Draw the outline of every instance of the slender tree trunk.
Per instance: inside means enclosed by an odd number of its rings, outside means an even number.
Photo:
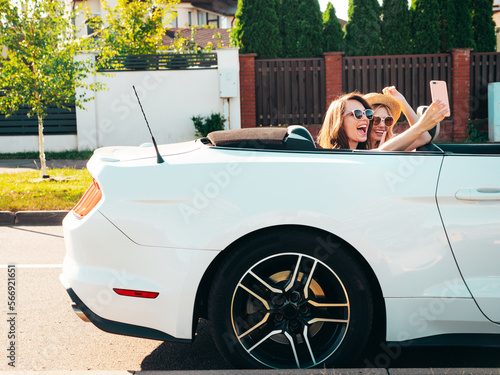
[[[44,150],[44,146],[43,125],[43,118],[39,116],[38,117],[38,124],[39,146],[39,155],[41,164],[42,172],[42,178],[47,178],[51,177],[47,174],[46,167],[46,162]]]

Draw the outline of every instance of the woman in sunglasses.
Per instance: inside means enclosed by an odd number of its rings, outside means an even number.
[[[397,122],[402,112],[404,113],[411,127],[418,122],[418,116],[407,102],[404,96],[393,86],[382,89],[384,94],[374,93],[370,93],[363,96],[370,105],[374,111],[374,115],[369,127],[368,138],[366,144],[366,149],[375,149],[380,147],[386,140],[390,140],[394,136],[393,131],[394,124]],[[420,146],[428,143],[431,139],[431,135],[426,131],[405,150],[413,150]]]
[[[356,149],[359,143],[366,142],[369,123],[373,116],[373,112],[370,106],[360,93],[354,92],[342,96],[332,102],[325,116],[324,122],[317,139],[319,146],[323,148],[344,149]]]
[[[359,93],[355,92],[341,96],[332,102],[327,112],[317,140],[318,145],[323,148],[344,149],[349,149],[366,148],[366,144],[368,133],[369,122],[373,119],[374,113],[369,104]],[[436,126],[436,124],[444,119],[444,115],[448,112],[448,108],[439,100],[432,103],[422,117],[411,127],[396,137],[389,139],[381,145],[379,140],[379,146],[375,149],[383,151],[399,151],[410,150],[418,142],[428,143],[420,140],[427,135],[424,134]],[[384,117],[384,124],[387,116],[393,117],[391,113],[387,112],[387,115],[383,114],[379,117]]]

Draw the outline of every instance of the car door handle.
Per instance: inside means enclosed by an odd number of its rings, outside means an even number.
[[[457,191],[455,195],[456,199],[466,201],[500,201],[500,188],[474,188],[470,189],[461,189]]]

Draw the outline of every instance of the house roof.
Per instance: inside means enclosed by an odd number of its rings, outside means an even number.
[[[181,0],[182,3],[191,3],[195,7],[214,13],[226,16],[233,16],[236,14],[238,7],[238,0],[190,0],[192,1],[186,0]]]
[[[217,49],[218,40],[213,38],[213,37],[218,31],[221,36],[221,40],[222,46],[226,47],[230,47],[230,41],[228,29],[218,28],[195,28],[195,42],[201,47],[205,47],[209,42],[213,44],[214,49]],[[175,38],[175,34],[180,31],[183,38],[189,39],[191,36],[191,28],[172,28],[166,31],[161,44],[168,45],[172,44]]]

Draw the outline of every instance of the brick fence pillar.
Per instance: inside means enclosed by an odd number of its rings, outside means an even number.
[[[342,94],[342,84],[343,60],[343,56],[344,52],[326,52],[323,54],[325,62],[325,75],[326,97],[326,108],[328,108],[332,101]]]
[[[256,90],[255,81],[255,58],[258,54],[239,54],[240,68],[240,95],[241,117],[241,128],[256,127],[256,99],[255,94]]]
[[[467,48],[451,49],[452,57],[452,87],[451,110],[453,121],[453,141],[459,141],[467,139],[468,135],[467,128],[467,121],[469,120],[470,112],[470,53],[471,49]]]

